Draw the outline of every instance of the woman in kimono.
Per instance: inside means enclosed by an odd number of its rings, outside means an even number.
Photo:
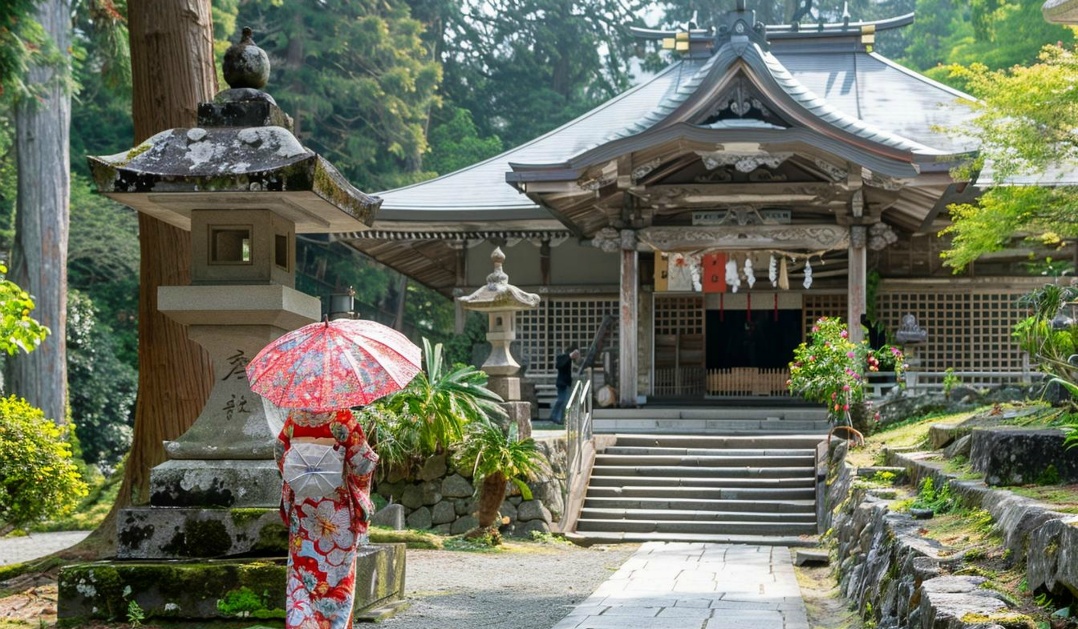
[[[286,611],[286,629],[351,629],[355,578],[356,545],[367,543],[367,528],[373,509],[369,496],[371,478],[378,457],[367,443],[363,430],[349,409],[321,413],[299,410],[290,413],[278,437],[275,456],[283,477],[281,515],[289,531],[289,548]],[[335,488],[322,494],[308,486],[300,487],[300,479],[293,479],[297,486],[293,488],[287,478],[285,462],[291,449],[300,444],[318,444],[332,447],[339,463],[343,454],[343,475]]]

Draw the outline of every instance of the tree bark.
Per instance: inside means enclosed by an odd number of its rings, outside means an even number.
[[[505,498],[507,478],[503,473],[492,473],[485,477],[482,483],[478,500],[477,514],[478,528],[483,529],[494,527],[502,504]]]
[[[190,233],[140,213],[139,378],[133,444],[124,468],[125,477],[114,510],[128,505],[147,502],[151,468],[165,460],[163,441],[180,437],[197,418],[212,388],[212,363],[207,353],[187,337],[186,328],[157,311],[157,287],[190,284]],[[211,100],[216,90],[210,0],[132,0],[128,3],[133,92],[133,116],[136,144],[165,129],[197,126],[197,102]]]
[[[38,97],[21,98],[15,106],[17,169],[18,174],[15,235],[9,278],[35,297],[36,307],[32,315],[52,332],[36,350],[29,354],[19,354],[8,362],[8,391],[24,398],[56,423],[66,422],[66,312],[70,177],[69,134],[71,97],[66,82],[70,75],[70,57],[68,52],[72,30],[70,4],[67,0],[45,0],[38,5],[34,18],[41,24],[59,52],[61,61],[30,67],[26,84],[40,91]]]

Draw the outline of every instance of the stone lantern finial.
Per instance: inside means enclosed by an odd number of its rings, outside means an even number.
[[[463,304],[466,309],[490,312],[494,311],[505,312],[534,308],[540,303],[539,295],[526,292],[508,283],[508,276],[502,268],[506,257],[500,248],[495,248],[491,255],[494,268],[493,272],[487,276],[487,284],[469,295],[456,298]]]
[[[261,89],[267,84],[270,72],[270,66],[268,55],[253,42],[253,30],[248,27],[243,27],[241,40],[228,48],[224,55],[222,69],[223,76],[231,88],[236,89],[244,88]]]

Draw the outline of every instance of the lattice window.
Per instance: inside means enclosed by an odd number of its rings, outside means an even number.
[[[528,357],[530,372],[555,372],[554,360],[557,354],[574,345],[586,352],[606,315],[611,315],[614,320],[605,337],[603,346],[604,350],[617,349],[619,345],[618,336],[619,301],[615,298],[569,298],[545,297],[538,308],[517,313],[517,338],[521,354]]]
[[[664,296],[656,295],[654,312],[655,334],[704,334],[704,304],[702,296]]]
[[[966,372],[1022,371],[1025,365],[1025,355],[1010,336],[1013,326],[1027,314],[1016,306],[1016,300],[1028,291],[1019,289],[1003,289],[989,293],[982,285],[975,294],[973,289],[944,292],[922,288],[918,290],[881,290],[877,297],[877,316],[892,336],[899,327],[902,315],[910,313],[916,316],[918,324],[929,333],[927,341],[915,347],[914,352],[920,362],[918,371],[941,372],[949,368]]]
[[[824,316],[841,318],[845,322],[848,315],[848,298],[846,294],[818,294],[808,293],[803,296],[803,306],[802,310],[804,326],[803,331],[803,338],[807,340],[812,327],[819,318]]]

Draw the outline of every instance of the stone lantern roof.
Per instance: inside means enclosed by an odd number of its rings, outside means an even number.
[[[198,127],[172,129],[158,133],[132,149],[112,155],[88,157],[92,174],[99,191],[139,211],[190,231],[192,210],[269,209],[295,224],[296,233],[334,233],[370,227],[381,204],[381,198],[366,194],[349,183],[329,162],[303,146],[291,131],[292,121],[261,88],[270,70],[264,53],[251,40],[250,28],[244,30],[244,39],[226,54],[224,74],[232,89],[221,91],[212,102],[198,105]]]
[[[539,295],[524,291],[508,283],[508,277],[502,268],[506,257],[500,248],[495,248],[491,255],[495,270],[487,276],[487,284],[469,295],[458,297],[466,309],[486,312],[523,310],[537,307],[541,299]]]

